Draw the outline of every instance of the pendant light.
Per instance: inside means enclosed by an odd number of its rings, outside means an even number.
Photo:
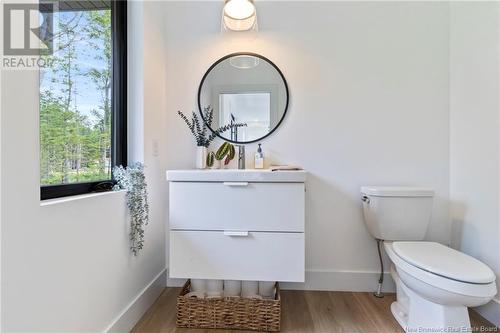
[[[256,8],[252,0],[225,0],[223,11],[222,24],[224,29],[234,31],[242,31],[257,30],[257,19]]]

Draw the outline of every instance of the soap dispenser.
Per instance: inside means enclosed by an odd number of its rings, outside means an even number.
[[[257,169],[263,169],[264,167],[264,156],[262,151],[261,144],[258,144],[258,148],[256,153],[255,154],[255,161],[254,168]]]

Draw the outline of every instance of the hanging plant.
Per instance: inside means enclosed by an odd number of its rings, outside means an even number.
[[[130,231],[131,251],[135,256],[143,248],[144,240],[144,227],[149,223],[149,210],[147,188],[144,172],[144,167],[142,163],[135,163],[125,168],[122,166],[116,166],[113,170],[113,175],[117,183],[114,187],[114,190],[126,190],[126,195],[127,205],[130,215]]]
[[[209,126],[211,128],[213,120],[213,109],[209,106],[203,109],[203,119],[200,119],[196,113],[192,111],[192,116],[190,120],[182,111],[178,111],[179,115],[186,124],[194,137],[198,146],[208,148],[211,142],[219,135],[229,130],[234,128],[247,126],[247,123],[233,123],[222,126],[216,129],[209,135],[207,135],[207,131]]]

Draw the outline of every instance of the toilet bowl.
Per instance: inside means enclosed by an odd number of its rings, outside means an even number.
[[[364,218],[370,234],[377,239],[383,241],[385,252],[392,262],[391,275],[396,284],[397,300],[391,304],[391,313],[406,332],[470,332],[470,323],[467,307],[479,306],[488,303],[496,294],[497,290],[495,281],[496,277],[492,270],[477,259],[438,243],[423,241],[431,214],[433,191],[428,189],[403,187],[371,187],[361,188]]]
[[[488,267],[477,260],[464,254],[437,243],[429,242],[396,242],[384,241],[384,248],[392,262],[391,275],[396,283],[397,293],[397,301],[391,305],[391,311],[398,322],[407,332],[418,332],[425,328],[437,331],[447,328],[452,328],[459,331],[467,331],[470,325],[467,307],[483,305],[490,301],[496,293],[495,275]]]

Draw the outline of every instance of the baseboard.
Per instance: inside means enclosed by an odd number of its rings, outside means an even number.
[[[109,333],[120,333],[129,332],[143,315],[151,306],[165,288],[165,283],[167,274],[164,268],[129,304],[108,327],[104,332]]]
[[[495,298],[487,304],[473,309],[476,311],[483,317],[498,327],[500,327],[500,299],[496,298]]]
[[[290,282],[281,283],[281,288],[285,290],[312,290],[335,291],[371,292],[376,291],[378,286],[379,272],[361,271],[344,271],[322,270],[306,270],[305,283],[288,283]],[[384,275],[383,292],[395,292],[395,285],[391,277],[389,272],[385,272]]]
[[[172,278],[168,277],[168,274],[166,280],[167,287],[181,287],[185,284],[186,280],[187,279],[182,279]]]
[[[287,290],[313,290],[336,291],[344,291],[367,292],[376,291],[378,286],[379,273],[367,271],[344,271],[322,270],[306,270],[305,283],[295,283],[285,282],[280,284],[282,289]],[[383,292],[395,292],[395,285],[388,271],[384,275]],[[184,283],[186,279],[175,279],[167,278],[167,286],[172,287],[181,287]]]

